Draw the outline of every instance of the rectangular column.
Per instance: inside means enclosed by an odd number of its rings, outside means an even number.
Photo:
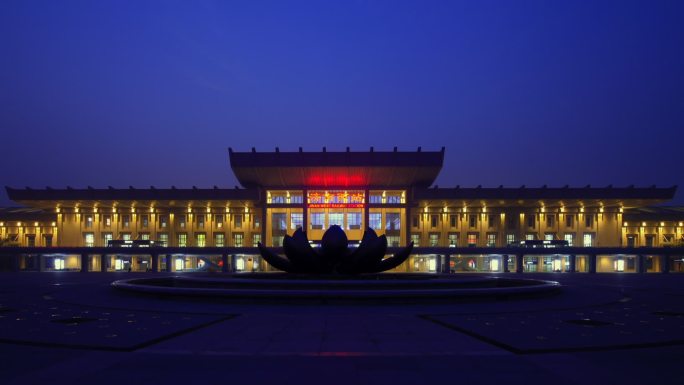
[[[87,254],[81,254],[81,267],[80,271],[83,272],[88,272],[88,263],[89,255]]]

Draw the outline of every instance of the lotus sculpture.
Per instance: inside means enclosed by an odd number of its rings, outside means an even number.
[[[312,248],[305,232],[298,228],[292,236],[286,235],[283,242],[283,248],[286,258],[279,255],[258,243],[258,247],[263,258],[273,267],[291,273],[320,274],[349,274],[376,273],[392,269],[404,262],[409,256],[413,247],[413,242],[389,258],[384,258],[387,248],[387,240],[384,234],[378,237],[374,230],[369,228],[364,232],[361,242],[357,248],[349,248],[346,234],[338,225],[332,225],[323,235],[320,247]]]

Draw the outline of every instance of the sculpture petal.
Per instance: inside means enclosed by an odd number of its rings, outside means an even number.
[[[292,263],[295,268],[299,271],[316,272],[320,272],[320,258],[318,254],[311,246],[305,233],[301,229],[297,229],[292,237],[286,235],[283,242],[284,251],[287,257]]]
[[[408,259],[413,248],[415,242],[411,242],[407,247],[401,250],[392,256],[381,261],[378,266],[378,269],[372,272],[380,272],[389,270],[394,268],[398,266]]]
[[[276,254],[264,247],[260,241],[257,245],[261,255],[270,265],[280,270],[292,273],[297,272],[293,266],[291,261]]]

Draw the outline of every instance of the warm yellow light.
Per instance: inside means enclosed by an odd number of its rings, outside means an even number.
[[[683,226],[683,222],[679,222],[679,225],[680,227]]]
[[[112,213],[116,213],[116,209],[114,206],[112,209]]]
[[[0,222],[0,227],[4,227],[4,222]]]
[[[487,208],[485,207],[483,207],[482,210],[483,213],[486,213],[487,212]]]
[[[79,212],[79,208],[77,207],[75,207],[74,210],[75,213],[78,213]]]
[[[54,226],[52,227],[56,226],[56,222],[51,222],[51,226]]]
[[[131,213],[135,213],[135,208],[133,207],[131,207]]]
[[[226,213],[229,213],[229,207],[226,207],[225,210]]]
[[[583,213],[584,211],[584,207],[580,207],[580,212]]]
[[[666,225],[665,224],[664,222],[660,222],[660,226],[662,227]]]
[[[150,213],[154,213],[154,207],[150,207],[149,210]]]
[[[642,226],[645,227],[646,226],[646,222],[642,222]]]
[[[604,212],[604,208],[602,207],[601,206],[599,210],[601,214],[602,213]]]
[[[34,222],[34,226],[37,226],[35,227],[39,226],[39,223],[38,222]]]
[[[446,213],[448,212],[448,207],[445,206],[443,209],[443,212]]]
[[[249,207],[246,206],[244,211],[245,213],[249,213]]]
[[[211,213],[211,208],[209,207],[207,207],[206,211],[207,213]]]
[[[93,213],[97,213],[98,210],[97,207],[94,207],[93,209]]]
[[[190,207],[188,207],[187,212],[190,213],[192,212],[192,208]]]
[[[21,226],[21,222],[17,222],[17,226]]]
[[[560,212],[563,213],[565,212],[565,207],[563,206],[560,207]]]
[[[425,206],[424,208],[424,212],[427,213],[428,211],[428,206]]]
[[[541,213],[544,213],[545,211],[545,207],[543,206],[542,205],[540,209]]]
[[[56,207],[56,213],[60,213],[60,208],[58,207]]]
[[[628,225],[628,222],[624,222],[623,225],[625,227],[629,226]]]
[[[623,207],[620,207],[619,210],[620,213],[623,213],[624,211]]]

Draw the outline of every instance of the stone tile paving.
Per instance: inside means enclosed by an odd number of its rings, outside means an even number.
[[[515,301],[491,302],[466,302],[417,305],[318,305],[211,302],[192,299],[173,300],[125,295],[110,291],[109,282],[122,276],[111,274],[0,274],[0,384],[60,384],[240,383],[261,384],[305,383],[348,384],[497,383],[516,384],[684,384],[682,332],[684,275],[538,275],[546,279],[559,279],[566,287],[559,296]],[[569,323],[565,321],[587,319],[607,324]]]

